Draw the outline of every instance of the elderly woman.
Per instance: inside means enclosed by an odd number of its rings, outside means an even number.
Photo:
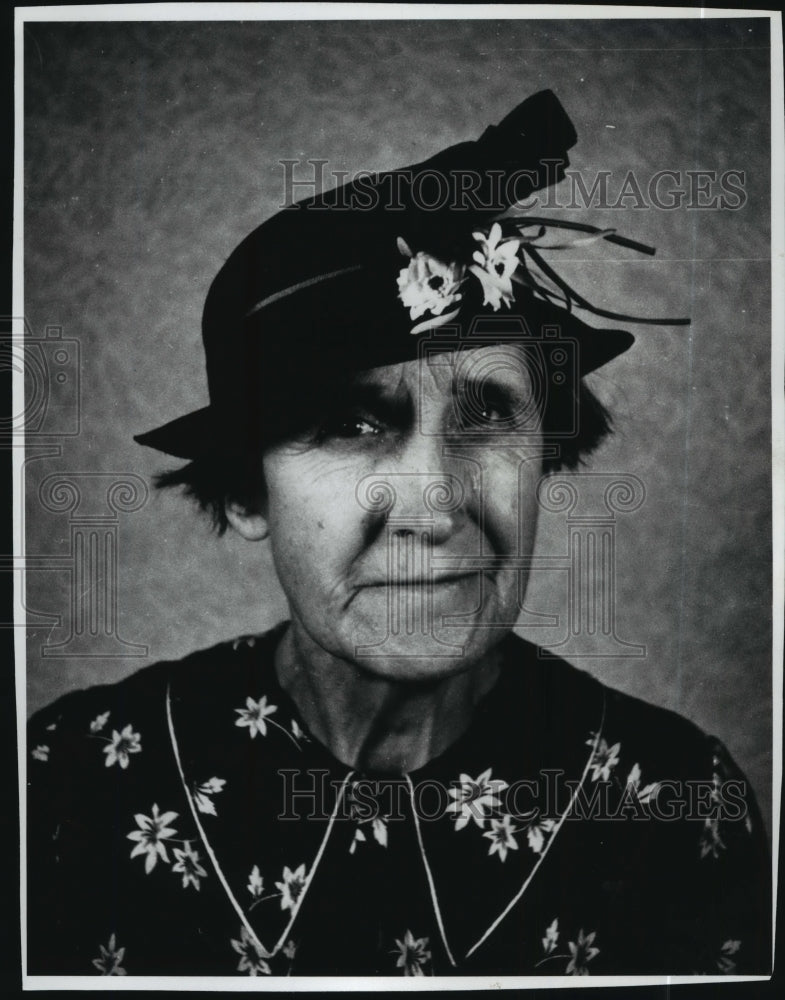
[[[211,404],[137,439],[189,464],[161,476],[161,485],[182,485],[226,529],[255,542],[268,538],[291,618],[273,630],[140,671],[122,682],[68,695],[33,718],[30,747],[28,950],[30,973],[129,975],[543,975],[768,972],[769,903],[766,840],[753,796],[722,745],[682,718],[617,692],[512,633],[526,590],[544,474],[578,465],[609,432],[610,417],[581,379],[632,345],[627,331],[588,327],[572,307],[590,308],[547,263],[548,250],[566,245],[565,229],[506,209],[560,178],[576,135],[556,97],[545,91],[522,103],[498,126],[415,167],[358,181],[280,212],[249,235],[224,264],[207,296],[203,324]],[[578,233],[648,250],[612,234],[573,224]]]

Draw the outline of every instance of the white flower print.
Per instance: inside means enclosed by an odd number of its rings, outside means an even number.
[[[118,949],[116,945],[116,936],[113,932],[109,939],[107,948],[100,944],[100,956],[92,960],[93,965],[103,976],[122,976],[126,975],[126,970],[121,967],[125,952],[124,946]]]
[[[715,769],[712,776],[712,784],[711,799],[715,807],[713,814],[705,819],[699,841],[701,859],[710,856],[716,859],[726,849],[726,845],[721,836],[719,822],[722,803],[722,777]],[[721,767],[721,760],[715,755],[713,759],[714,768]],[[745,826],[747,833],[751,831],[750,819],[748,815],[745,820]]]
[[[380,846],[387,847],[388,843],[388,828],[386,820],[381,818],[374,818],[371,823],[373,836],[375,840]]]
[[[379,806],[361,795],[362,786],[357,782],[353,782],[349,787],[346,800],[349,807],[349,818],[357,823],[349,849],[349,854],[354,854],[358,844],[368,842],[370,835],[377,844],[386,848],[388,844],[388,817],[376,815]],[[368,830],[370,825],[370,834]]]
[[[428,949],[429,937],[415,939],[411,931],[407,929],[404,936],[403,940],[396,939],[395,944],[399,954],[396,964],[396,968],[403,968],[405,976],[424,976],[423,966],[431,960],[431,953]]]
[[[283,870],[283,882],[276,882],[275,886],[281,893],[281,909],[289,909],[294,912],[301,897],[306,883],[306,864],[301,864],[296,870],[292,871],[286,865]]]
[[[510,815],[504,815],[501,820],[490,819],[491,829],[483,833],[484,837],[491,840],[491,845],[488,852],[489,856],[498,853],[500,860],[505,861],[509,850],[518,850],[518,844],[514,836],[515,830],[511,824],[511,819]]]
[[[182,874],[182,887],[186,889],[190,883],[196,890],[200,890],[200,880],[208,875],[200,863],[200,856],[191,846],[190,842],[186,841],[183,849],[172,848],[177,862],[172,865],[172,871]]]
[[[110,715],[110,711],[103,712],[90,722],[89,728],[91,733],[96,733],[101,731],[105,727]]]
[[[177,818],[178,813],[171,811],[159,814],[158,806],[154,803],[151,817],[141,814],[136,814],[134,818],[140,829],[127,834],[127,838],[138,842],[131,852],[130,858],[145,854],[145,873],[150,875],[159,858],[166,863],[170,862],[163,841],[172,837],[177,831],[167,825]]]
[[[206,796],[197,790],[194,795],[194,801],[196,806],[200,813],[217,816],[217,812],[211,799]]]
[[[256,636],[242,636],[233,640],[232,645],[233,652],[237,650],[242,646],[249,648],[254,648],[256,640]]]
[[[459,290],[464,271],[463,267],[455,263],[445,263],[423,252],[418,252],[410,261],[408,267],[401,269],[397,280],[400,301],[409,309],[411,319],[416,319],[428,311],[435,316],[441,315],[445,309],[462,299]]]
[[[271,975],[271,969],[266,960],[272,956],[251,937],[246,927],[241,925],[240,940],[230,939],[231,947],[241,956],[237,967],[238,971],[246,972],[251,976],[257,976],[258,974]]]
[[[388,847],[388,829],[387,820],[379,817],[373,819],[370,823],[372,835],[377,844],[383,847]],[[349,848],[349,853],[354,854],[358,843],[365,843],[368,839],[361,825],[358,825]]]
[[[292,718],[291,723],[291,731],[296,740],[305,742],[309,742],[309,739],[296,720]]]
[[[533,820],[526,828],[528,846],[536,855],[542,852],[546,842],[546,835],[550,836],[556,826],[556,822],[551,819],[544,819],[538,822]]]
[[[637,761],[633,766],[627,778],[627,788],[631,787],[635,793],[639,801],[644,804],[649,802],[656,793],[660,784],[656,782],[648,784],[641,788],[641,771]]]
[[[567,942],[572,957],[565,970],[567,975],[589,975],[587,964],[599,953],[599,949],[593,946],[597,932],[592,932],[585,936],[582,927],[579,931],[577,942]]]
[[[543,949],[546,955],[551,953],[555,948],[558,942],[559,937],[558,922],[558,918],[554,918],[551,924],[546,928],[545,937],[542,938],[542,943]]]
[[[297,946],[293,940],[289,940],[285,945],[282,950],[284,956],[291,961],[294,959],[297,950]]]
[[[456,801],[449,804],[448,812],[456,814],[455,830],[461,830],[472,820],[482,829],[491,810],[501,805],[497,795],[509,786],[507,782],[499,779],[491,779],[490,767],[475,779],[462,772],[459,779],[460,788],[450,788],[449,793]]]
[[[738,952],[741,946],[741,940],[729,939],[724,942],[721,948],[721,952],[720,957],[717,961],[717,966],[720,971],[725,974],[732,974],[736,968],[736,961],[730,957]]]
[[[250,697],[246,698],[246,708],[234,709],[241,717],[234,722],[237,727],[249,727],[251,739],[255,737],[258,732],[263,736],[267,734],[267,726],[265,719],[278,710],[276,705],[267,705],[267,699],[264,695],[258,702]]]
[[[702,859],[710,855],[715,859],[719,857],[720,851],[725,850],[726,846],[719,833],[719,823],[717,817],[707,817],[704,823],[699,840],[700,852],[700,858]]]
[[[254,865],[248,878],[248,883],[247,888],[254,899],[260,899],[264,889],[264,880],[262,874],[259,870],[259,865]]]
[[[558,918],[554,918],[550,925],[546,928],[545,936],[540,939],[545,956],[535,963],[535,968],[556,961],[568,959],[564,974],[569,975],[582,976],[589,975],[588,964],[600,953],[600,949],[595,946],[596,930],[586,934],[582,928],[578,931],[577,940],[567,942],[568,951],[556,951],[561,935]]]
[[[722,777],[714,770],[712,777],[712,781],[711,800],[719,806],[722,802]]]
[[[249,892],[254,899],[260,899],[263,893],[264,881],[261,875],[258,864],[254,866],[250,873],[247,888]]]
[[[43,762],[48,762],[49,758],[50,749],[48,745],[37,745],[31,752],[31,756],[36,760]]]
[[[520,262],[517,256],[521,241],[517,239],[506,240],[500,244],[502,230],[498,223],[494,223],[487,236],[480,232],[473,233],[473,238],[481,243],[480,248],[473,253],[474,264],[469,267],[470,272],[481,281],[484,294],[484,305],[491,305],[494,311],[498,311],[501,305],[511,306],[514,300],[511,279]]]
[[[592,782],[601,779],[609,782],[611,770],[619,763],[620,742],[616,742],[610,748],[605,740],[601,738],[592,756],[590,764]],[[590,734],[590,738],[586,741],[586,745],[594,746],[594,734]]]
[[[113,730],[110,744],[102,750],[107,756],[104,764],[108,767],[118,763],[123,770],[129,766],[129,754],[139,753],[142,749],[140,733],[134,733],[130,724],[124,727],[120,732]]]
[[[363,843],[367,841],[364,831],[358,826],[354,833],[354,835],[349,848],[349,853],[354,854],[359,843]]]
[[[218,816],[213,802],[211,796],[218,794],[223,790],[227,780],[213,777],[206,782],[196,787],[194,794],[194,801],[200,813]]]

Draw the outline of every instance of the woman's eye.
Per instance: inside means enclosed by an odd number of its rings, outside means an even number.
[[[337,417],[326,422],[321,431],[321,438],[331,438],[348,439],[374,436],[379,434],[382,428],[379,424],[368,416],[356,415]]]
[[[358,418],[342,421],[339,425],[338,432],[347,437],[375,435],[379,433],[379,427],[367,419]]]
[[[490,400],[483,403],[478,412],[479,423],[486,424],[509,423],[511,416],[510,407],[504,402]]]

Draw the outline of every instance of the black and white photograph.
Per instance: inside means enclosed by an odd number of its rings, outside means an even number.
[[[2,436],[14,462],[16,667],[21,809],[22,968],[28,988],[137,987],[288,989],[299,976],[328,989],[473,988],[571,985],[581,975],[607,985],[771,976],[779,813],[782,631],[782,261],[782,39],[779,13],[693,9],[256,4],[17,8],[15,304],[2,349],[15,380],[14,414]]]

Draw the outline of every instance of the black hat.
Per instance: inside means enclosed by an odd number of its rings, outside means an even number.
[[[563,282],[539,252],[567,245],[549,238],[553,227],[580,231],[580,239],[602,238],[651,254],[652,249],[592,227],[507,213],[510,206],[563,178],[569,150],[578,139],[571,122],[555,95],[547,89],[527,99],[477,140],[450,147],[421,164],[377,175],[359,175],[351,182],[280,211],[248,235],[233,252],[215,278],[207,296],[202,322],[210,405],[135,437],[136,442],[191,460],[223,446],[227,429],[263,419],[260,401],[305,394],[337,375],[415,358],[422,350],[424,340],[438,336],[443,344],[465,341],[480,319],[492,318],[503,341],[516,329],[522,339],[541,337],[543,328],[571,341],[580,377],[625,351],[635,339],[625,330],[591,328],[572,312],[574,304],[611,319],[633,319],[594,309]]]

